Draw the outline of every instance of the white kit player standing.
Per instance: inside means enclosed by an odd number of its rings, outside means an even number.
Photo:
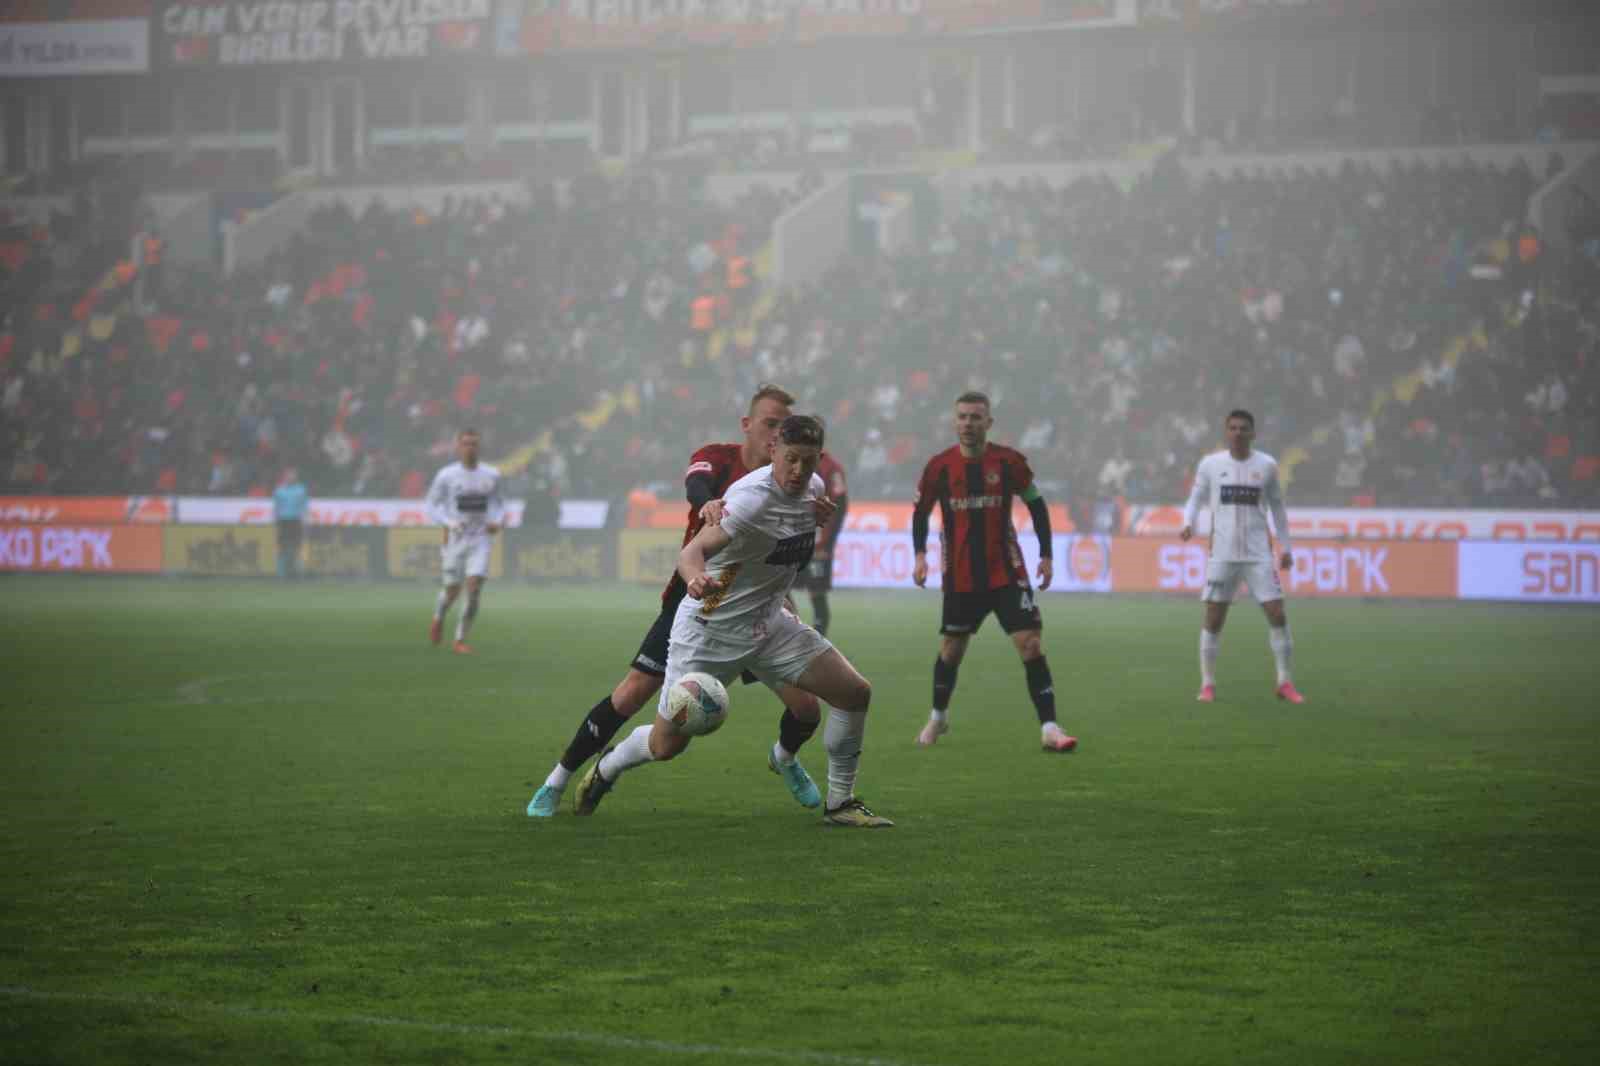
[[[1209,703],[1215,700],[1215,662],[1229,605],[1241,580],[1264,610],[1269,626],[1269,644],[1275,660],[1278,698],[1297,704],[1305,701],[1294,685],[1291,672],[1292,640],[1284,607],[1282,585],[1274,564],[1288,571],[1293,563],[1287,514],[1276,460],[1265,452],[1253,451],[1254,417],[1245,410],[1233,410],[1224,421],[1228,449],[1207,455],[1198,464],[1193,488],[1185,506],[1180,537],[1186,542],[1192,537],[1200,506],[1209,506],[1213,520],[1204,592],[1205,616],[1200,637],[1201,688],[1196,700]],[[1279,556],[1274,560],[1267,518],[1268,511],[1279,541]]]
[[[468,598],[457,621],[453,650],[460,655],[472,653],[465,640],[478,611],[482,586],[487,576],[494,536],[503,528],[505,509],[500,492],[500,474],[495,467],[478,462],[480,435],[474,428],[460,431],[457,440],[458,461],[441,469],[434,478],[426,499],[427,514],[445,529],[441,555],[442,584],[429,630],[430,641],[436,645],[441,642],[445,618],[465,582]]]
[[[786,601],[795,577],[812,560],[817,528],[815,502],[826,490],[815,470],[823,447],[823,425],[811,416],[791,415],[783,421],[773,446],[772,463],[742,477],[727,489],[720,524],[704,526],[679,553],[678,568],[688,592],[677,608],[671,633],[666,674],[654,722],[637,727],[623,742],[596,761],[579,785],[579,801],[592,809],[626,771],[646,763],[671,759],[687,748],[691,737],[681,734],[669,716],[668,699],[675,682],[689,672],[707,672],[727,684],[747,669],[776,691],[791,684],[831,704],[823,734],[829,762],[825,820],[834,825],[862,828],[890,827],[894,822],[875,814],[853,794],[872,686],[827,639],[797,617]],[[795,758],[778,743],[771,754],[780,765]]]

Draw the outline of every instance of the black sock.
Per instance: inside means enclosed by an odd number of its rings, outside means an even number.
[[[787,707],[780,718],[779,729],[779,743],[784,750],[792,754],[797,753],[800,749],[813,735],[821,722],[805,722],[797,718]]]
[[[934,710],[943,711],[948,709],[957,680],[959,666],[947,664],[941,657],[936,656],[933,672],[933,692],[932,705]]]
[[[1024,665],[1029,692],[1041,724],[1056,721],[1055,701],[1051,673],[1045,657],[1041,656],[1035,659],[1025,661]]]
[[[823,593],[814,593],[811,598],[814,611],[814,619],[813,628],[821,635],[826,636],[827,630],[831,622],[831,611],[827,596]]]
[[[611,740],[627,720],[616,713],[609,695],[590,710],[561,757],[561,765],[570,772],[574,772],[599,751]]]

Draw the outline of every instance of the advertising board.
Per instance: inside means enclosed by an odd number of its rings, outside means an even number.
[[[1600,544],[1526,544],[1469,542],[1459,545],[1460,556],[1459,597],[1466,600],[1485,599],[1531,602],[1600,603]]]
[[[276,574],[276,535],[272,528],[223,526],[168,526],[163,529],[163,570],[168,573],[213,576],[267,576]]]
[[[422,578],[440,579],[442,535],[438,528],[392,528],[386,531],[386,560],[387,572],[390,577],[413,579]],[[505,537],[495,536],[491,550],[488,572],[489,579],[498,579],[504,575]]]
[[[0,523],[0,571],[66,571],[108,573],[159,572],[163,564],[162,528],[155,526],[123,525],[101,526]]]

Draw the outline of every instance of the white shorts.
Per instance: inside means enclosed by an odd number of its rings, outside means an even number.
[[[747,669],[775,692],[782,686],[794,684],[813,661],[834,647],[828,640],[786,608],[774,613],[762,623],[745,623],[741,633],[710,629],[686,599],[673,622],[666,673],[658,703],[658,714],[668,718],[667,701],[672,684],[689,672],[705,672],[729,685]]]
[[[441,547],[441,574],[444,585],[458,585],[467,577],[483,578],[487,575],[493,543],[489,535],[455,537]]]
[[[1206,582],[1201,595],[1202,602],[1230,604],[1241,581],[1247,584],[1254,599],[1260,604],[1283,599],[1284,595],[1278,569],[1269,561],[1213,561],[1207,563]]]

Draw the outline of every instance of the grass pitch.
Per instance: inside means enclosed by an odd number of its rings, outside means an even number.
[[[730,724],[677,761],[630,774],[592,818],[540,822],[522,811],[584,712],[616,682],[654,613],[654,589],[488,586],[470,660],[426,645],[429,587],[13,578],[0,581],[4,807],[0,819],[0,1060],[31,1063],[462,1062],[881,1064],[1230,1063],[1588,1063],[1600,1058],[1595,942],[1600,939],[1600,616],[1580,610],[1294,602],[1301,709],[1276,702],[1260,612],[1240,603],[1223,640],[1219,704],[1195,705],[1197,603],[1045,597],[1046,642],[1064,723],[1083,740],[1075,757],[1043,755],[1016,655],[990,621],[962,668],[948,738],[927,752],[911,743],[928,709],[938,595],[836,593],[834,639],[876,685],[858,791],[900,826],[878,833],[830,829],[794,804],[764,764],[779,709],[765,689],[734,685]],[[801,756],[820,781],[826,762],[818,739]]]

